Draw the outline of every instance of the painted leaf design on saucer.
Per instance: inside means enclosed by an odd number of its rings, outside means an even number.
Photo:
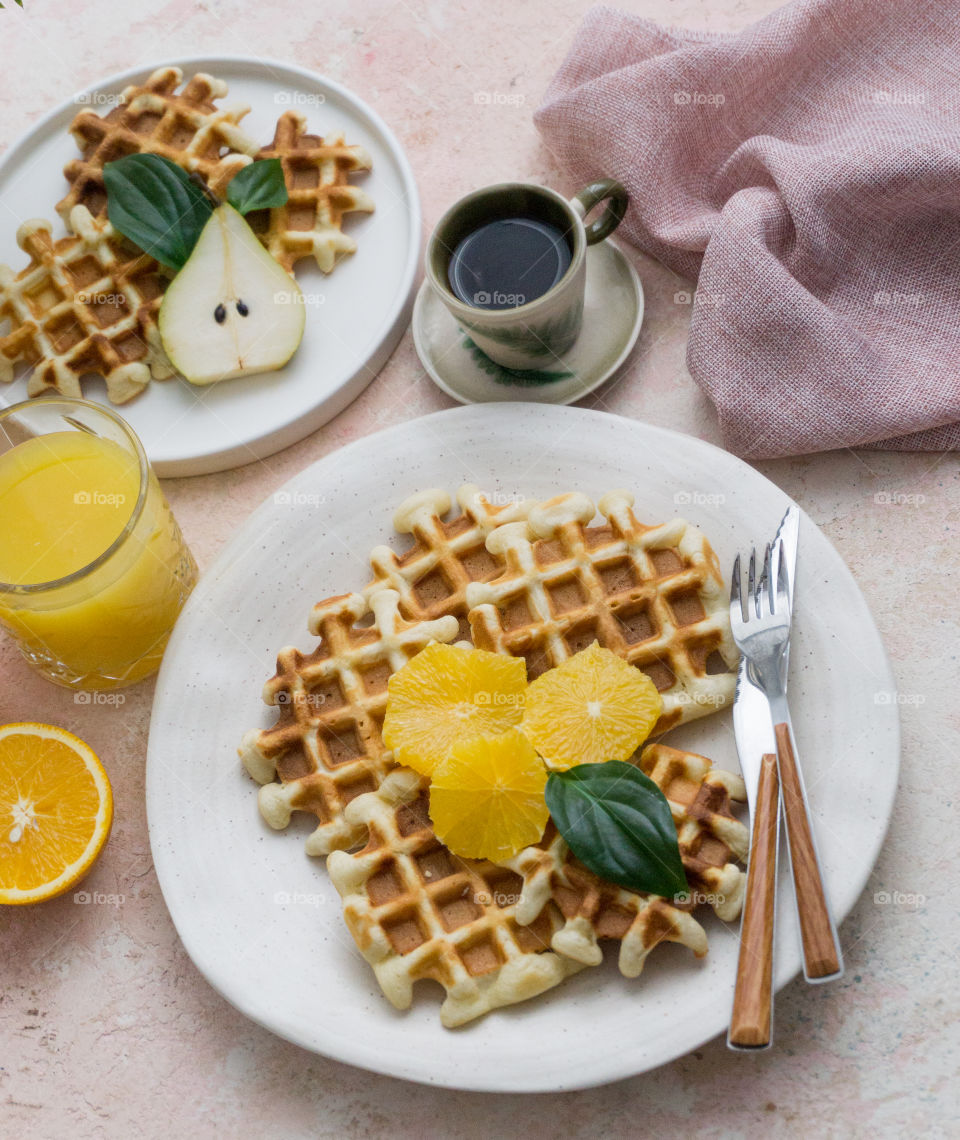
[[[475,364],[487,375],[500,384],[519,384],[525,386],[534,386],[572,377],[575,373],[564,370],[517,370],[505,368],[492,360],[470,337],[464,336],[463,347],[468,350]]]

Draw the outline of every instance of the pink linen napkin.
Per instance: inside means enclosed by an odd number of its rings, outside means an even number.
[[[960,448],[960,7],[955,0],[797,0],[735,35],[711,35],[666,28],[605,6],[590,11],[535,117],[543,138],[580,184],[599,175],[620,178],[630,191],[631,206],[620,234],[698,285],[675,299],[693,306],[687,361],[691,374],[716,405],[727,446],[742,456],[760,458],[863,444],[910,451]]]

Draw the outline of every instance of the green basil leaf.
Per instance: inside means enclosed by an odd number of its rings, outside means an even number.
[[[283,206],[289,200],[280,158],[255,161],[240,169],[227,186],[227,202],[243,215],[255,210]]]
[[[546,788],[546,802],[556,825],[575,856],[599,877],[630,889],[670,898],[689,892],[679,849],[678,839],[669,804],[657,785],[632,764],[616,761],[580,765],[565,771],[551,771]]]
[[[202,188],[196,184],[184,170],[166,158],[151,154],[134,154],[106,164],[103,171],[108,197],[108,217],[114,228],[158,261],[176,271],[185,264],[213,208]]]

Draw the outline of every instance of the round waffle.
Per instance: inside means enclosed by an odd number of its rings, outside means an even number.
[[[274,258],[290,273],[298,260],[312,255],[321,271],[329,273],[340,256],[354,252],[357,244],[342,229],[344,215],[349,212],[372,212],[375,207],[372,199],[365,191],[348,183],[348,174],[371,169],[371,158],[361,146],[347,146],[341,132],[322,137],[306,133],[306,118],[297,111],[287,111],[278,120],[272,145],[260,149],[258,159],[278,158],[282,164],[289,197],[285,205],[247,215],[249,223]]]
[[[0,381],[13,381],[15,364],[21,362],[33,368],[27,392],[31,397],[52,390],[69,397],[81,397],[81,376],[94,372],[105,377],[109,399],[119,405],[138,395],[153,377],[163,379],[174,374],[160,343],[157,316],[166,282],[156,261],[137,250],[113,229],[106,217],[94,218],[84,205],[76,205],[70,214],[71,235],[53,240],[50,223],[39,219],[25,222],[18,228],[17,242],[30,258],[29,266],[17,273],[0,264],[0,322],[7,319],[10,328],[0,339]]]
[[[225,82],[198,72],[179,90],[184,75],[178,67],[166,67],[153,72],[143,84],[128,86],[122,93],[120,102],[102,117],[86,107],[78,113],[69,129],[82,154],[63,169],[71,188],[55,209],[67,223],[75,205],[84,205],[95,218],[106,214],[107,199],[102,170],[107,163],[134,153],[155,153],[200,176],[212,191],[222,196],[230,179],[254,157],[260,146],[238,126],[250,107],[218,108],[215,102],[229,93]]]

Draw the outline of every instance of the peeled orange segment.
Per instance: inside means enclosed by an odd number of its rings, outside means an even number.
[[[526,686],[526,660],[483,651],[436,643],[426,647],[389,679],[387,710],[383,726],[383,739],[400,764],[408,766],[425,775],[430,775],[437,763],[446,757],[455,743],[477,735],[495,735],[520,723]]]
[[[435,768],[430,791],[430,815],[437,837],[455,854],[465,857],[495,861],[509,858],[542,838],[549,816],[545,801],[546,769],[526,736],[517,728],[495,736],[481,736],[459,742]]]
[[[628,759],[652,730],[661,712],[661,698],[653,682],[642,672],[612,652],[594,644],[540,676],[529,685],[523,717],[523,729],[549,767],[563,770],[579,764]]]
[[[58,727],[34,723],[17,723],[0,727],[0,904],[28,904],[52,898],[70,889],[87,873],[107,840],[112,822],[113,804],[110,783],[98,757],[82,740]]]

